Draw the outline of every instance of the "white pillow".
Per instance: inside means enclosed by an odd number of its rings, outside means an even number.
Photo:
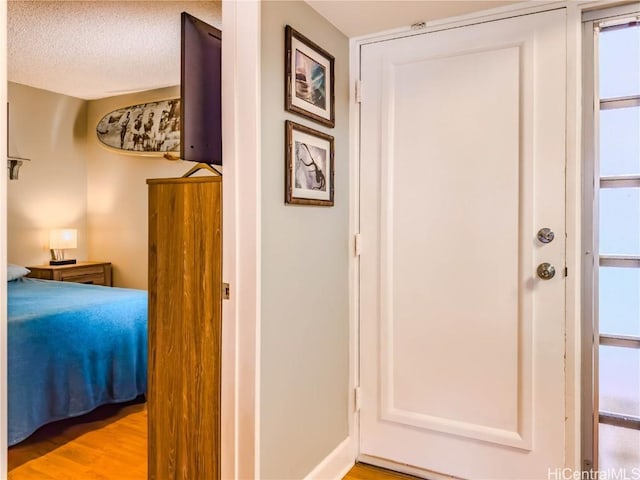
[[[7,267],[8,267],[7,274],[8,281],[16,280],[30,273],[30,270],[24,267],[12,264],[8,264]]]

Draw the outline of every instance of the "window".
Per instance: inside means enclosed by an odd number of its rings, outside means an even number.
[[[585,311],[590,317],[585,324],[590,327],[589,335],[596,340],[592,353],[593,409],[596,413],[594,417],[592,444],[594,467],[601,471],[626,470],[629,474],[640,466],[640,23],[635,16],[591,21],[586,24],[585,32],[593,35],[593,77],[589,83],[593,110],[584,129],[592,135],[586,142],[585,160],[591,163],[585,169],[585,210],[591,213],[586,253],[593,253],[592,262],[586,273],[591,304]]]

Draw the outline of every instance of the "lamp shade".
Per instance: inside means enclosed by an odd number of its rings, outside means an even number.
[[[77,248],[77,229],[55,229],[50,231],[49,240],[49,249],[73,249]]]

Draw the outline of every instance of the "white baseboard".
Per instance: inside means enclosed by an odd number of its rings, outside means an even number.
[[[347,437],[324,459],[306,476],[304,480],[341,480],[354,465],[355,463],[356,454],[351,437]]]

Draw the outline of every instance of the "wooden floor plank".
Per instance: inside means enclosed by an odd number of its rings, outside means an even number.
[[[147,412],[145,403],[128,403],[130,404],[104,406],[85,416],[48,425],[42,428],[27,440],[9,449],[8,456],[9,480],[147,480]],[[415,478],[402,474],[364,464],[358,463],[345,475],[344,480],[411,480]]]
[[[125,404],[103,406],[84,416],[44,426],[31,437],[8,450],[8,480],[147,480],[147,415],[146,404],[138,401]]]
[[[342,480],[420,480],[415,477],[369,465],[362,463],[357,463],[347,474]]]

